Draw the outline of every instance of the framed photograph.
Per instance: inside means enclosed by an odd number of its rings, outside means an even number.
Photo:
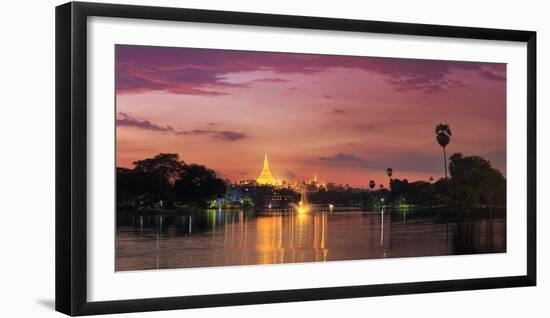
[[[451,291],[536,285],[536,126],[536,32],[525,31],[171,8],[71,2],[56,8],[56,309],[68,316]]]

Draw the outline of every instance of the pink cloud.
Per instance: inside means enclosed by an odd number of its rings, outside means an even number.
[[[222,50],[118,45],[117,50],[117,92],[122,93],[132,93],[148,91],[162,91],[177,94],[212,96],[222,96],[228,94],[227,90],[247,86],[243,84],[236,84],[223,81],[223,76],[230,73],[249,72],[265,70],[280,74],[315,74],[334,68],[356,69],[380,74],[399,91],[416,90],[430,93],[444,91],[451,87],[465,84],[448,77],[455,70],[465,70],[470,71],[487,80],[501,80],[506,75],[501,74],[503,66],[498,64],[432,60],[404,59],[371,57],[323,55]],[[267,82],[284,82],[279,78],[268,78],[256,80]]]

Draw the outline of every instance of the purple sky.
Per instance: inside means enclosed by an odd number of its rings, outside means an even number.
[[[244,178],[256,178],[260,171],[264,153],[268,153],[273,173],[280,179],[311,179],[315,172],[321,180],[366,187],[370,178],[387,185],[386,168],[392,167],[396,178],[420,179],[439,178],[443,172],[442,152],[435,140],[434,128],[439,123],[448,123],[454,132],[447,153],[461,152],[466,155],[476,154],[491,160],[492,164],[505,174],[506,116],[506,64],[282,53],[117,45],[116,50],[117,126],[117,165],[131,167],[133,161],[164,152],[179,153],[182,160],[206,165],[225,177],[234,181]]]

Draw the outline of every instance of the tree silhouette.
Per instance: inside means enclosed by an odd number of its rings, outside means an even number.
[[[391,168],[387,168],[387,170],[386,171],[389,178],[390,184],[391,184],[392,177],[393,173],[393,169]]]
[[[174,201],[194,206],[205,206],[208,200],[224,197],[226,189],[225,182],[216,176],[214,171],[203,166],[194,164],[188,165],[179,159],[177,154],[160,153],[152,158],[148,158],[134,162],[134,169],[117,168],[117,206],[123,208],[153,207],[158,204],[165,208],[167,204],[173,206]]]
[[[444,158],[445,178],[446,180],[447,178],[447,169],[446,150],[446,146],[449,144],[451,135],[452,135],[450,127],[448,124],[440,124],[436,126],[435,131],[436,135],[436,139],[439,144],[443,149]]]
[[[213,170],[209,169],[204,166],[195,164],[192,164],[187,166],[185,170],[180,177],[175,183],[175,195],[176,199],[184,203],[201,206],[205,206],[208,201],[217,198],[223,198],[226,190],[225,184],[223,180],[218,178]]]
[[[172,190],[175,181],[186,168],[186,164],[179,160],[178,154],[170,154],[162,153],[154,157],[136,161],[133,169],[121,168],[117,168],[117,203],[136,206],[149,206],[162,200],[164,201],[172,199]]]
[[[449,170],[451,175],[451,193],[455,202],[462,207],[485,205],[490,207],[495,206],[502,206],[506,204],[506,181],[501,172],[491,166],[490,162],[478,156],[464,156],[459,153],[455,153],[450,158]]]
[[[370,180],[369,182],[369,186],[371,190],[373,190],[375,186],[375,182],[374,180]]]
[[[139,173],[150,174],[155,174],[161,179],[165,180],[171,184],[174,184],[175,180],[179,178],[180,174],[186,169],[186,164],[182,161],[179,160],[179,154],[161,153],[152,158],[149,158],[133,162],[134,166],[134,171]]]

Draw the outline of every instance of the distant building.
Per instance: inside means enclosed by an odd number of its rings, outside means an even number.
[[[236,187],[241,197],[247,197],[253,200],[256,207],[265,208],[271,207],[274,208],[285,208],[289,206],[289,204],[297,202],[300,200],[300,194],[288,188],[280,188],[268,185],[238,185]]]
[[[314,174],[314,176],[313,180],[310,180],[309,183],[304,183],[301,188],[310,193],[314,192],[325,191],[327,189],[324,183],[318,182],[317,178],[317,174]]]
[[[265,154],[262,171],[261,172],[259,176],[256,180],[256,182],[260,185],[265,185],[278,186],[279,184],[278,180],[274,177],[269,167],[268,159],[267,154]]]
[[[252,179],[247,179],[243,180],[240,180],[238,184],[242,186],[245,185],[252,185],[257,186],[258,184],[256,180]]]
[[[292,189],[289,184],[283,184],[274,177],[270,169],[267,154],[265,154],[263,165],[263,167],[259,176],[256,180],[242,180],[237,184],[231,185],[235,190],[235,195],[232,200],[244,198],[251,198],[255,206],[261,208],[285,208],[289,206],[289,204],[297,202],[300,200],[300,194]]]

